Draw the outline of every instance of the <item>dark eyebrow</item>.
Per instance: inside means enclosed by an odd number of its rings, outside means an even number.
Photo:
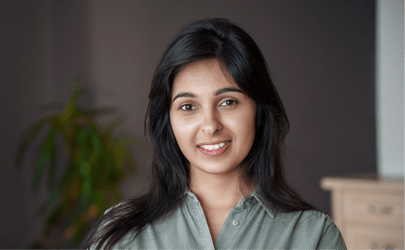
[[[217,96],[224,93],[229,92],[238,92],[243,94],[245,93],[240,90],[236,88],[233,87],[229,88],[222,88],[214,92],[214,96]],[[178,98],[183,97],[187,97],[196,98],[196,95],[190,92],[181,92],[175,96],[173,100],[173,102]]]

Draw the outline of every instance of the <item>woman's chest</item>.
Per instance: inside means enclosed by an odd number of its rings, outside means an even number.
[[[204,211],[205,217],[213,242],[215,242],[222,227],[232,209],[208,209],[210,210],[205,209]]]
[[[281,249],[294,248],[309,248],[313,249],[317,247],[317,243],[322,235],[322,227],[315,227],[308,225],[312,230],[303,230],[293,218],[278,222],[271,218],[267,213],[261,209],[239,209],[235,208],[230,211],[222,210],[208,210],[204,211],[200,205],[196,204],[192,204],[179,210],[172,216],[163,222],[153,224],[144,230],[130,247],[136,249],[219,249],[262,249],[277,248]],[[307,226],[311,221],[305,220]],[[124,245],[120,248],[129,248]]]

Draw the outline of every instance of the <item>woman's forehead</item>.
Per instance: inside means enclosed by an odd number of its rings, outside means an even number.
[[[237,84],[233,80],[228,73],[221,68],[220,63],[216,60],[205,60],[191,63],[186,66],[179,72],[174,80],[173,85],[173,92],[180,91],[184,89],[190,90],[194,89],[204,91],[212,91],[212,89],[217,89],[223,87],[234,87],[238,88]]]

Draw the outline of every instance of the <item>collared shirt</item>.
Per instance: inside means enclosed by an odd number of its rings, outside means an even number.
[[[347,249],[342,236],[331,217],[321,212],[312,210],[287,213],[272,210],[263,204],[255,192],[248,196],[241,199],[236,207],[234,207],[228,215],[221,229],[215,242],[213,242],[203,210],[197,197],[191,191],[187,191],[181,206],[177,211],[165,220],[157,221],[150,225],[139,235],[133,240],[133,235],[130,233],[124,236],[113,248],[118,249],[233,249]],[[94,249],[94,244],[90,249]]]

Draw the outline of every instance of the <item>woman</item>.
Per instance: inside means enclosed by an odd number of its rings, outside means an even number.
[[[145,132],[148,136],[152,151],[152,182],[147,193],[127,200],[107,211],[94,228],[81,248],[182,249],[215,249],[333,248],[346,249],[342,236],[330,217],[302,200],[286,183],[282,161],[284,139],[288,131],[289,123],[281,100],[269,76],[265,60],[260,50],[250,36],[240,28],[226,19],[217,18],[197,21],[183,28],[168,46],[154,74],[149,96],[150,100],[145,121]]]

